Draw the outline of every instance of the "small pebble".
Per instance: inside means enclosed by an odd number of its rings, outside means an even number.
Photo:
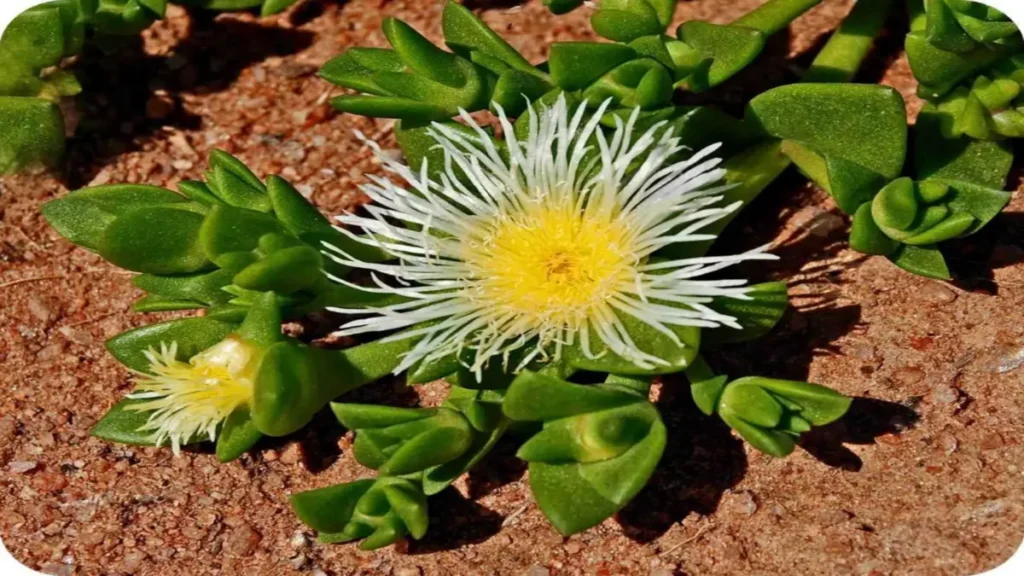
[[[181,159],[172,161],[171,166],[176,170],[181,171],[185,171],[193,168],[194,164],[192,161]]]
[[[567,543],[564,548],[567,553],[571,555],[577,554],[582,548],[579,542],[574,540]]]
[[[999,374],[1010,372],[1024,365],[1024,346],[1004,346],[994,351],[993,358],[987,363],[986,368],[987,372]]]
[[[125,553],[122,562],[122,569],[128,573],[135,572],[147,558],[147,554],[141,550],[134,548]]]
[[[947,304],[952,302],[957,299],[958,295],[953,291],[940,282],[928,282],[926,285],[917,291],[917,296],[925,302],[935,305]]]
[[[538,565],[533,565],[528,568],[524,574],[524,576],[550,576],[550,572],[546,567]]]
[[[300,445],[296,443],[292,443],[284,450],[280,457],[281,462],[283,463],[292,465],[297,463],[301,460],[302,456]]]
[[[300,531],[296,531],[291,538],[288,543],[294,548],[301,548],[305,547],[309,545],[309,540],[304,533]]]
[[[394,571],[394,576],[422,576],[422,570],[418,567],[405,567],[403,568],[399,568]]]
[[[290,565],[296,570],[300,570],[304,568],[308,564],[309,560],[307,556],[303,554],[298,555],[290,560]]]
[[[1007,507],[1007,502],[1003,498],[986,502],[970,511],[962,516],[961,520],[979,520],[998,515],[1004,512]]]
[[[895,370],[892,377],[900,384],[906,387],[910,387],[920,383],[925,379],[925,373],[920,367],[914,366],[905,366]]]
[[[27,300],[27,305],[30,313],[45,326],[47,326],[55,319],[55,313],[51,306],[44,302],[39,296],[32,296]]]
[[[229,554],[240,556],[247,556],[253,554],[262,539],[262,535],[247,524],[243,523],[234,529],[230,535],[226,543],[226,549]]]
[[[939,445],[943,452],[948,456],[953,454],[958,449],[958,441],[956,437],[948,433],[943,433],[939,439]]]
[[[19,474],[24,474],[32,471],[37,468],[39,463],[34,461],[13,461],[8,464],[8,468],[12,473]]]
[[[951,404],[957,401],[960,396],[960,392],[954,387],[943,384],[933,389],[932,396],[933,401],[939,404]]]

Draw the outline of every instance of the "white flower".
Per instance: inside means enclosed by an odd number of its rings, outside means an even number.
[[[154,431],[150,438],[157,446],[169,440],[175,455],[179,454],[181,445],[206,437],[215,442],[218,426],[236,409],[250,402],[253,392],[255,369],[259,362],[257,349],[236,337],[230,336],[218,344],[196,355],[187,363],[177,360],[177,344],[161,344],[160,352],[151,348],[144,353],[150,364],[150,374],[140,373],[135,390],[128,398],[148,400],[127,406],[127,410],[153,412],[139,431]]]
[[[682,161],[673,160],[687,149],[660,123],[633,139],[638,110],[607,137],[598,124],[606,105],[589,114],[583,106],[571,112],[562,97],[552,106],[529,111],[529,137],[520,141],[502,110],[498,114],[508,152],[502,150],[466,112],[461,115],[469,131],[435,123],[429,131],[444,154],[444,172],[431,181],[425,163],[419,174],[382,153],[377,143],[367,141],[387,171],[406,181],[408,188],[375,176],[362,190],[374,201],[366,207],[369,217],[347,214],[337,220],[366,233],[363,237],[339,227],[352,238],[382,248],[397,258],[397,263],[365,263],[329,244],[327,254],[343,265],[372,271],[376,287],[364,289],[403,296],[407,301],[374,309],[333,309],[338,312],[371,315],[345,323],[337,333],[345,335],[410,328],[387,339],[421,338],[396,369],[396,374],[423,360],[435,359],[468,348],[476,353],[471,369],[478,373],[489,359],[523,348],[526,353],[517,370],[534,358],[558,358],[565,346],[578,344],[586,357],[596,358],[594,335],[611,351],[646,370],[668,363],[634,342],[620,319],[632,316],[682,345],[671,326],[738,327],[735,318],[718,313],[706,305],[717,295],[745,299],[745,280],[702,280],[698,278],[743,260],[774,259],[761,248],[743,254],[655,261],[655,252],[673,243],[703,241],[716,237],[700,230],[738,208],[740,202],[721,207],[724,173],[711,145]],[[393,277],[387,284],[379,275]]]

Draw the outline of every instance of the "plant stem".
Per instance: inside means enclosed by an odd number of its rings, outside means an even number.
[[[783,29],[792,21],[811,8],[819,4],[822,0],[769,0],[765,4],[734,21],[733,25],[756,29],[770,35]]]
[[[886,22],[892,6],[892,0],[859,0],[837,30],[817,56],[803,78],[803,82],[847,82],[851,80],[872,47],[875,39]]]

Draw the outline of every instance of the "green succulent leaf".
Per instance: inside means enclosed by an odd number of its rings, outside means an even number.
[[[821,426],[839,419],[849,408],[851,399],[820,385],[801,382],[755,377],[744,377],[728,383],[721,391],[721,395],[715,403],[715,410],[722,420],[755,448],[767,454],[778,457],[786,456],[794,449],[797,438],[811,426]]]
[[[530,462],[530,486],[538,505],[555,527],[563,534],[572,534],[593,526],[618,511],[642,489],[659,461],[666,442],[666,431],[657,411],[646,397],[610,384],[585,386],[535,374],[524,373],[510,386],[503,409],[512,419],[543,420],[544,428],[521,447],[518,455]],[[543,396],[545,407],[535,397],[541,390],[553,396]]]
[[[393,342],[373,342],[338,351],[332,351],[309,347],[290,340],[273,345],[266,352],[256,378],[252,408],[252,419],[257,428],[267,436],[283,436],[298,430],[309,422],[318,411],[340,395],[388,375],[400,363],[401,355],[409,350],[413,342],[409,338]]]
[[[206,272],[184,275],[165,275],[143,274],[135,276],[132,280],[133,285],[149,293],[163,298],[197,302],[201,306],[208,306],[226,303],[232,296],[222,288],[231,283],[233,274],[230,270],[220,269],[211,272]]]
[[[710,305],[718,312],[735,317],[741,326],[741,330],[725,327],[703,331],[704,344],[719,344],[749,341],[762,336],[770,331],[779,322],[788,306],[788,296],[786,284],[782,282],[771,282],[751,286],[747,294],[750,299],[718,298]]]
[[[299,0],[265,0],[262,5],[261,10],[261,16],[271,16],[282,12],[294,4]]]
[[[384,21],[382,28],[394,52],[354,48],[331,61],[321,70],[321,76],[334,83],[366,92],[375,96],[343,96],[332,99],[332,105],[340,110],[362,115],[397,118],[423,122],[450,118],[458,114],[460,109],[474,111],[487,108],[494,80],[484,68],[467,59],[440,49],[402,21],[389,18]],[[483,24],[469,26],[466,18],[473,18],[471,14],[460,13],[458,8],[451,8],[449,17],[457,46],[470,46],[484,57],[502,62],[501,58],[512,59],[511,53],[500,46],[500,38],[487,36],[482,30]]]
[[[483,54],[495,59],[514,69],[532,76],[543,78],[544,74],[532,65],[516,50],[465,7],[455,2],[447,1],[442,12],[442,29],[446,43],[454,52],[470,59],[473,53]]]
[[[215,451],[217,459],[221,462],[229,462],[238,458],[253,447],[264,435],[256,428],[251,419],[248,407],[239,407],[224,422],[218,434]]]
[[[563,357],[569,365],[578,369],[616,374],[631,374],[636,375],[673,373],[684,369],[697,354],[701,340],[701,333],[699,328],[685,326],[673,326],[669,328],[676,336],[678,343],[649,325],[630,316],[622,315],[620,319],[631,339],[642,350],[661,359],[665,363],[649,367],[641,367],[608,348],[592,328],[589,335],[589,350],[581,342],[582,337],[578,333],[576,340],[563,348]]]
[[[820,4],[821,0],[768,0],[757,8],[736,20],[733,24],[758,30],[770,35],[786,27],[789,23],[814,6]]]
[[[407,479],[388,477],[380,477],[374,480],[368,479],[295,494],[291,498],[292,508],[303,522],[320,532],[320,540],[326,542],[344,542],[363,539],[360,549],[371,550],[388,545],[407,535],[417,539],[422,538],[428,527],[428,517],[426,496],[419,485]]]
[[[763,49],[766,38],[764,33],[759,30],[736,25],[720,25],[695,20],[681,24],[677,31],[677,36],[681,41],[697,50],[704,58],[707,64],[700,67],[685,79],[685,84],[688,89],[695,92],[703,91],[722,83],[754,61]]]
[[[360,464],[377,469],[385,475],[405,475],[442,465],[464,454],[472,446],[473,434],[469,423],[460,412],[447,408],[412,409],[360,404],[332,403],[331,407],[341,424],[357,432],[354,452]]]
[[[128,409],[131,405],[143,402],[145,400],[134,400],[126,398],[115,404],[93,427],[90,431],[90,435],[109,441],[118,443],[145,446],[154,446],[152,431],[138,431],[148,422],[149,414],[141,411]]]
[[[975,46],[972,50],[965,52],[955,52],[943,50],[929,41],[927,33],[923,31],[912,31],[905,39],[905,49],[913,74],[920,84],[918,92],[922,97],[931,98],[942,96],[963,80],[993,65],[1009,53],[1006,47],[998,46]]]
[[[107,227],[117,218],[141,208],[156,207],[187,202],[185,198],[171,191],[152,186],[133,184],[121,184],[83,189],[44,204],[41,210],[44,217],[63,237],[76,244],[92,250],[98,250]]]
[[[845,212],[852,214],[864,202],[869,200],[881,184],[901,174],[907,147],[907,127],[903,101],[898,92],[890,88],[875,85],[833,84],[796,84],[770,90],[753,99],[748,106],[747,118],[761,127],[766,133],[785,141],[783,150],[805,174],[830,193]]]
[[[864,202],[856,212],[852,222],[850,238],[850,247],[862,253],[876,255],[888,255],[894,253],[901,244],[896,240],[887,236],[875,222],[872,213],[872,206],[871,202]]]
[[[1000,189],[1004,187],[1013,162],[1013,149],[1005,143],[982,141],[957,136],[952,128],[953,118],[934,105],[927,102],[919,114],[914,133],[915,152],[914,163],[916,174],[919,179],[934,179],[970,182],[990,188]]]
[[[36,166],[54,166],[63,155],[65,126],[62,115],[56,105],[44,99],[0,96],[0,174],[7,174]]]
[[[106,342],[106,348],[117,360],[132,370],[148,373],[151,365],[145,355],[145,351],[151,348],[159,350],[162,343],[167,344],[178,343],[178,358],[184,361],[222,340],[236,328],[237,324],[220,321],[204,317],[195,317],[161,322],[130,330],[113,337]]]
[[[861,64],[873,46],[891,11],[893,0],[862,0],[857,3],[813,61],[803,78],[803,82],[817,83],[830,82],[849,82],[855,75]]]
[[[585,88],[616,67],[636,57],[636,51],[626,45],[618,44],[583,42],[556,42],[551,44],[548,64],[552,83],[566,91],[580,90]]]
[[[582,5],[584,0],[542,0],[542,3],[554,14],[558,15],[567,13],[577,8]]]
[[[889,259],[900,268],[921,276],[942,280],[950,280],[951,276],[942,254],[936,246],[922,246],[902,245],[894,254],[889,255]]]
[[[595,32],[605,38],[620,42],[629,42],[639,37],[662,33],[670,23],[674,12],[675,0],[601,0],[591,19],[591,24]]]
[[[203,224],[203,215],[188,209],[186,204],[180,209],[172,205],[140,208],[116,218],[104,230],[97,247],[98,253],[106,260],[124,269],[139,272],[157,274],[185,274],[213,268],[200,243],[200,228]]]

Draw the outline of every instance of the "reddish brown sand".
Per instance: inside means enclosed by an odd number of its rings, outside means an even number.
[[[146,33],[141,47],[107,58],[91,53],[78,66],[87,89],[79,104],[80,122],[62,177],[22,176],[0,179],[0,281],[3,302],[0,314],[0,535],[16,557],[51,574],[239,575],[600,574],[970,574],[998,565],[1019,545],[1024,529],[1024,453],[1019,438],[1024,417],[1024,198],[1019,195],[988,229],[950,252],[960,280],[952,284],[912,277],[879,258],[865,258],[844,247],[848,224],[827,197],[793,173],[779,181],[731,229],[731,246],[774,240],[781,262],[747,267],[750,278],[788,280],[794,307],[771,336],[712,357],[731,373],[808,379],[860,398],[845,420],[815,434],[787,459],[773,459],[751,450],[693,408],[683,383],[672,378],[661,387],[661,406],[672,436],[660,469],[644,492],[616,518],[568,539],[557,534],[531,500],[525,471],[504,445],[454,489],[431,500],[431,529],[425,540],[365,553],[350,545],[318,545],[288,509],[287,494],[369,475],[351,457],[344,431],[324,417],[306,432],[265,444],[235,463],[220,466],[206,450],[174,458],[169,450],[119,446],[88,437],[87,430],[131,385],[128,373],[103,351],[102,340],[157,318],[132,313],[129,276],[59,238],[39,217],[39,204],[81,186],[124,181],[164,185],[201,175],[208,150],[217,146],[236,154],[260,174],[280,173],[298,185],[325,211],[333,214],[362,200],[356,186],[377,167],[351,133],[356,128],[394,148],[390,122],[332,114],[325,100],[340,91],[313,76],[318,66],[351,45],[381,45],[380,19],[395,14],[437,40],[441,1],[403,2],[352,0],[346,3],[306,1],[279,18],[260,20],[250,16],[190,17],[179,9]],[[788,81],[852,2],[828,0],[794,24],[789,38],[774,39],[762,62],[710,97],[736,106],[765,86]],[[591,38],[585,9],[558,19],[533,0],[529,4],[474,2],[486,20],[535,62],[549,41]],[[896,31],[866,66],[862,81],[892,83],[918,108]],[[761,0],[682,1],[676,17],[727,22]],[[385,381],[367,392],[384,401],[438,400],[439,384],[411,391],[402,384]]]

